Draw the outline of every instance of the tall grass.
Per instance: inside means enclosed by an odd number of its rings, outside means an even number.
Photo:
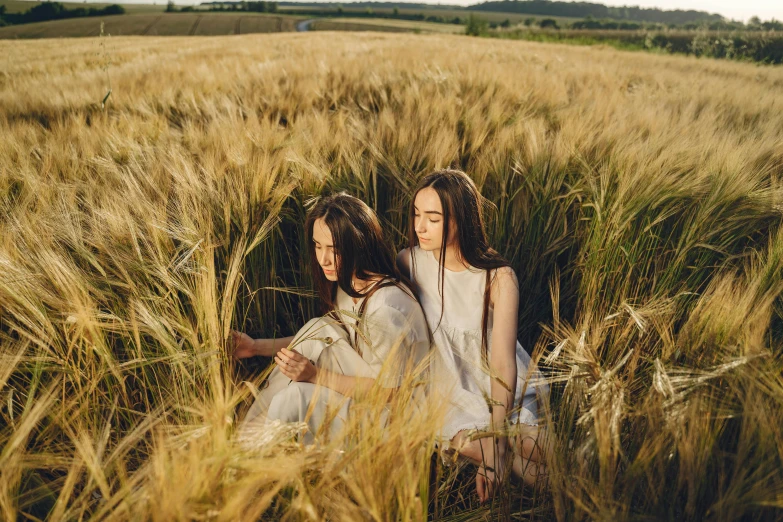
[[[191,520],[452,519],[509,518],[723,520],[783,519],[783,379],[781,375],[783,262],[783,117],[780,112],[783,71],[744,64],[458,37],[318,34],[200,39],[110,39],[112,94],[103,111],[104,74],[96,40],[10,42],[0,83],[0,503],[2,518]],[[358,401],[359,412],[342,439],[303,449],[291,437],[297,427],[275,426],[250,443],[237,439],[236,428],[258,383],[258,367],[231,364],[224,343],[230,327],[258,336],[290,335],[319,309],[310,289],[301,226],[311,196],[342,189],[363,198],[377,210],[392,241],[403,246],[409,191],[423,173],[450,164],[472,174],[489,200],[491,241],[515,264],[521,285],[520,338],[539,361],[553,389],[545,420],[553,446],[548,489],[538,494],[513,483],[491,506],[479,507],[465,473],[431,459],[437,412],[408,408],[400,395],[389,428],[378,430],[378,397]]]

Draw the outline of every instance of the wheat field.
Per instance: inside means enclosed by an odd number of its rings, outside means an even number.
[[[22,39],[96,37],[101,34],[114,36],[220,36],[259,33],[288,32],[294,31],[298,18],[294,16],[277,16],[262,14],[208,12],[198,13],[148,13],[97,17],[72,18],[52,21],[11,25],[0,28],[0,41],[7,39]]]
[[[49,520],[783,520],[783,227],[783,69],[741,63],[458,36],[323,33],[202,38],[102,38],[3,42],[0,99],[0,519]],[[533,492],[512,480],[490,504],[479,505],[468,468],[446,466],[432,455],[439,408],[407,409],[408,396],[396,396],[388,428],[378,429],[379,400],[368,396],[342,439],[304,449],[291,435],[298,427],[278,426],[250,441],[238,440],[236,426],[248,407],[265,363],[233,364],[225,345],[230,328],[256,336],[289,335],[318,312],[307,271],[302,224],[311,197],[342,189],[362,198],[378,211],[390,240],[403,247],[409,192],[423,173],[449,165],[461,167],[475,179],[488,199],[491,243],[512,261],[520,280],[520,340],[539,362],[552,388],[545,421],[552,443],[548,485]]]

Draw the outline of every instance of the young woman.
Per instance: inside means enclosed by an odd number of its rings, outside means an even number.
[[[516,276],[508,262],[489,246],[485,233],[481,209],[481,197],[474,183],[464,172],[448,169],[435,172],[423,178],[416,189],[410,208],[409,246],[398,254],[397,261],[401,271],[410,278],[424,310],[436,347],[431,369],[433,400],[443,400],[447,406],[446,421],[441,434],[444,451],[456,451],[480,465],[476,480],[478,494],[483,502],[491,495],[497,482],[503,478],[506,461],[513,462],[512,471],[530,484],[543,472],[543,454],[538,443],[537,388],[528,383],[530,358],[517,340],[517,330],[519,294]],[[514,461],[508,448],[513,444]],[[480,432],[488,433],[471,441]]]
[[[335,435],[339,431],[349,413],[352,398],[371,389],[379,377],[381,388],[396,389],[405,375],[422,362],[429,351],[430,338],[423,312],[413,293],[401,279],[395,267],[393,251],[383,237],[380,225],[373,211],[359,199],[342,193],[320,199],[309,214],[305,225],[310,251],[310,262],[315,286],[327,315],[308,322],[296,336],[278,339],[252,339],[244,333],[233,332],[235,359],[258,355],[274,357],[276,367],[267,381],[273,384],[261,392],[247,416],[244,427],[273,420],[288,422],[307,422],[309,430],[303,439],[310,444],[319,432]]]

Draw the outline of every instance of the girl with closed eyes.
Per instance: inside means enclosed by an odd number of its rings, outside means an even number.
[[[423,178],[414,192],[410,209],[409,246],[398,254],[397,261],[401,271],[409,277],[420,301],[433,336],[434,356],[431,367],[431,400],[441,400],[446,406],[446,421],[440,434],[443,452],[455,451],[479,465],[476,481],[478,496],[484,501],[491,496],[498,482],[503,479],[507,462],[511,464],[511,471],[531,485],[544,472],[542,442],[538,426],[537,392],[545,392],[545,386],[535,386],[530,382],[537,373],[530,368],[530,358],[517,340],[519,291],[516,275],[505,259],[489,246],[485,233],[481,209],[481,195],[473,182],[464,172],[448,169],[435,172]]]

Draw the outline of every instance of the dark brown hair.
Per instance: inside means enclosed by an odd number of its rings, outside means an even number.
[[[326,313],[334,310],[337,287],[353,298],[367,297],[382,285],[374,285],[362,294],[353,288],[352,282],[354,275],[360,280],[368,280],[379,277],[392,280],[398,287],[402,283],[409,295],[414,296],[396,269],[392,247],[384,237],[377,217],[371,208],[359,199],[344,193],[340,193],[320,198],[308,214],[305,225],[306,238],[310,249],[310,264],[315,288],[323,303]],[[334,282],[327,279],[318,262],[313,245],[313,227],[317,219],[324,220],[332,235],[335,255],[340,257],[336,267],[338,280]]]
[[[487,337],[490,294],[492,280],[498,268],[510,266],[509,262],[490,246],[487,239],[482,209],[483,198],[472,179],[462,171],[454,169],[443,169],[431,173],[420,180],[411,200],[409,218],[409,245],[411,249],[419,244],[414,221],[416,195],[424,188],[432,188],[437,192],[443,208],[443,226],[442,247],[440,253],[438,277],[438,289],[441,296],[441,320],[443,313],[444,297],[445,261],[447,242],[452,224],[456,226],[455,242],[461,259],[472,267],[486,270],[486,284],[482,316],[482,353],[485,358],[488,351]],[[412,260],[415,265],[414,256]]]

